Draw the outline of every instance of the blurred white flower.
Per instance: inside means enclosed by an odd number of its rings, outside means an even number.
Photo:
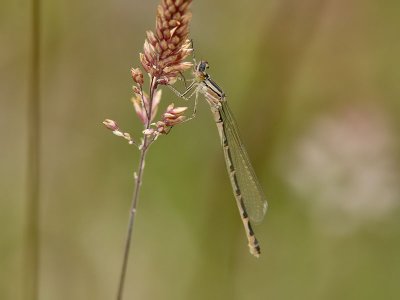
[[[313,124],[294,147],[293,159],[285,162],[285,175],[297,193],[302,197],[308,200],[314,216],[327,230],[342,234],[352,232],[364,224],[373,221],[378,221],[388,216],[393,209],[397,207],[400,201],[400,178],[396,161],[396,137],[387,123],[383,114],[377,112],[377,109],[370,110],[353,107],[319,119]]]

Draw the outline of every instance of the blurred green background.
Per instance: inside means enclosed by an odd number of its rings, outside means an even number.
[[[263,224],[254,227],[264,252],[258,261],[248,253],[245,236],[232,193],[216,128],[206,103],[201,101],[196,119],[176,128],[167,137],[161,137],[149,152],[135,227],[125,295],[129,299],[400,299],[400,170],[399,158],[400,76],[399,1],[350,1],[294,0],[272,1],[193,1],[191,35],[195,42],[196,57],[209,60],[211,74],[226,92],[257,174],[269,200],[269,210]],[[41,38],[41,120],[40,299],[115,299],[138,152],[103,128],[101,122],[106,118],[116,119],[124,130],[138,137],[141,128],[130,102],[132,82],[129,69],[139,65],[138,54],[142,49],[146,30],[154,28],[157,1],[42,1]],[[6,0],[0,4],[0,128],[1,132],[0,271],[0,299],[23,300],[24,263],[27,185],[27,113],[29,90],[31,2]],[[179,107],[187,104],[164,89],[162,107],[174,102]]]

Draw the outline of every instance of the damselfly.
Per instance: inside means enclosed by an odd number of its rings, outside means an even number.
[[[195,94],[195,103],[192,118],[196,115],[196,111],[198,94],[200,93],[204,95],[211,108],[220,136],[227,168],[234,194],[247,237],[250,253],[257,257],[260,255],[260,248],[259,243],[255,236],[250,220],[257,223],[261,222],[267,210],[267,202],[249,159],[248,155],[241,140],[235,120],[226,100],[225,94],[221,88],[212,80],[206,70],[209,64],[205,61],[201,61],[194,67],[194,78],[191,83],[183,93],[180,93],[172,87],[171,88],[177,95],[185,99],[191,98]]]

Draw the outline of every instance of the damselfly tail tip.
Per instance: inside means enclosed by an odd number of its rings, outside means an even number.
[[[254,257],[259,258],[261,253],[259,249],[250,248],[250,252]]]
[[[251,254],[257,258],[259,258],[261,253],[261,250],[259,245],[254,246],[256,245],[249,244],[249,250]]]

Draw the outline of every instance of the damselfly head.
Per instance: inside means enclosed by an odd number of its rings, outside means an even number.
[[[206,73],[206,70],[209,66],[207,61],[202,61],[195,65],[194,72],[193,71],[195,79],[197,82],[201,82],[210,76]]]
[[[197,64],[195,68],[197,72],[204,73],[205,73],[206,69],[210,68],[209,67],[209,65],[207,61],[203,61],[203,60],[201,61]]]

